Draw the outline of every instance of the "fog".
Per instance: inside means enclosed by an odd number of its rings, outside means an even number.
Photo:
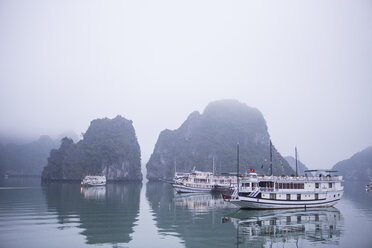
[[[193,110],[202,111],[209,102],[221,99],[236,99],[260,110],[266,119],[272,140],[282,155],[293,155],[296,145],[301,159],[309,168],[327,168],[372,144],[372,2],[367,0],[297,1],[232,1],[200,0],[178,1],[174,0],[140,1],[111,0],[105,1],[82,0],[78,1],[0,0],[0,136],[12,136],[34,138],[42,134],[55,136],[70,129],[79,134],[86,131],[91,120],[104,117],[114,117],[119,114],[133,121],[142,151],[142,164],[148,161],[160,132],[165,128],[177,129]]]

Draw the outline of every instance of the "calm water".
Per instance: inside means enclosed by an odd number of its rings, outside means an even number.
[[[0,247],[89,247],[93,246],[108,247],[281,247],[372,247],[372,192],[368,193],[364,191],[364,183],[345,183],[345,196],[334,208],[301,210],[242,211],[222,201],[219,197],[208,194],[182,195],[175,194],[169,184],[148,182],[144,184],[133,183],[119,184],[109,184],[105,187],[82,188],[77,184],[57,183],[41,187],[39,179],[9,179],[0,181]]]

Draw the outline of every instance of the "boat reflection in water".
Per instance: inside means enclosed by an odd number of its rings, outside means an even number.
[[[192,210],[201,213],[210,211],[211,209],[218,210],[216,209],[226,208],[230,208],[233,206],[227,202],[223,201],[219,195],[217,195],[206,193],[192,193],[184,194],[186,193],[182,194],[176,194],[173,199],[174,205],[178,207],[181,207],[185,209]]]
[[[81,194],[83,195],[84,199],[89,200],[104,200],[106,196],[106,186],[97,186],[93,187],[81,187],[80,190]]]
[[[306,243],[318,243],[330,245],[337,245],[342,234],[343,220],[342,216],[338,209],[333,208],[326,208],[306,210],[267,210],[247,211],[241,210],[230,216],[222,217],[222,222],[232,222],[237,230],[237,244],[248,243],[254,244],[255,242],[269,244],[284,245],[286,243],[293,243],[302,246]]]

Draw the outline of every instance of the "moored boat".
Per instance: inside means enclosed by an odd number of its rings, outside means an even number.
[[[176,173],[176,174],[175,178],[172,184],[173,188],[179,193],[191,193],[206,192],[210,192],[212,191],[214,186],[213,177],[213,173],[211,172],[203,172],[194,170],[190,173],[185,173],[181,175],[182,174]]]
[[[237,146],[237,186],[231,195],[223,195],[223,199],[243,209],[284,209],[299,208],[322,207],[330,207],[337,203],[343,195],[342,176],[331,176],[336,171],[324,170],[308,170],[304,173],[311,173],[311,176],[297,176],[297,165],[296,168],[296,176],[272,176],[272,144],[270,140],[270,176],[258,176],[255,172],[243,177],[239,176],[239,143]],[[296,165],[297,163],[297,148],[296,150]]]
[[[332,176],[329,174],[324,175],[323,173],[330,173],[335,171],[316,171],[314,170],[310,172],[318,172],[318,175],[294,177],[270,176],[258,176],[255,173],[248,177],[242,178],[239,188],[236,188],[232,195],[224,195],[223,199],[241,208],[256,209],[280,209],[299,208],[322,207],[329,207],[339,202],[344,192],[342,184],[342,176]]]
[[[372,191],[372,178],[371,180],[366,186],[366,191]]]
[[[88,175],[86,176],[85,176],[81,183],[82,186],[102,186],[106,185],[106,177],[104,176],[96,176]]]
[[[173,188],[179,193],[189,193],[210,192],[215,191],[221,193],[229,193],[232,189],[232,185],[236,184],[236,178],[230,175],[215,176],[213,172],[205,172],[193,170],[191,173],[176,173],[174,179],[172,183]]]

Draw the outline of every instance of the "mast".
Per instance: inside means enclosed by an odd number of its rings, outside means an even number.
[[[213,157],[213,172],[212,170],[213,174],[214,176],[215,174],[215,166],[214,155]]]
[[[297,149],[295,146],[295,153],[296,167],[296,177],[298,177],[298,171],[297,158]]]
[[[270,139],[270,176],[274,175],[273,174],[272,163],[272,143]]]
[[[237,143],[237,187],[238,197],[239,195],[239,143]]]
[[[176,169],[177,164],[176,157],[174,159],[174,174],[176,177],[176,172],[177,174]]]

